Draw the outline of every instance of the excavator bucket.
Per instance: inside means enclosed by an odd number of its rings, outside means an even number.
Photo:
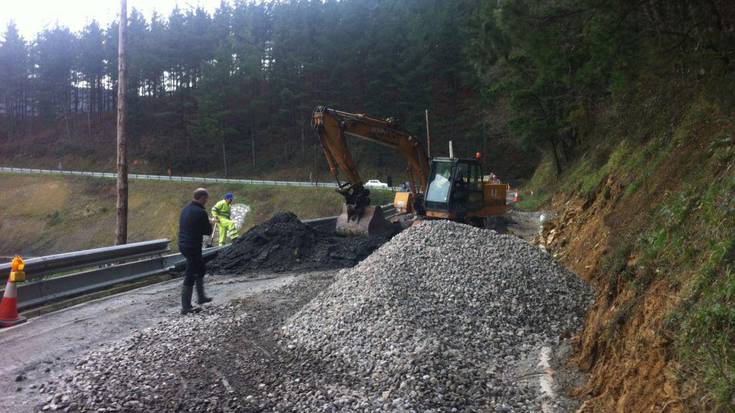
[[[394,231],[394,226],[389,221],[385,219],[381,206],[369,206],[365,208],[362,216],[350,218],[348,212],[347,205],[343,205],[342,213],[338,216],[336,226],[336,234],[344,236],[390,236]]]

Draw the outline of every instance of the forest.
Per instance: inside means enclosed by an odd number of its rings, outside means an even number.
[[[254,2],[224,0],[213,14],[198,8],[174,9],[168,16],[154,15],[147,19],[134,8],[129,15],[128,46],[131,157],[159,173],[169,167],[181,172],[304,177],[327,169],[309,124],[312,110],[317,104],[398,119],[406,130],[425,140],[424,109],[430,111],[432,145],[441,156],[450,138],[463,157],[481,150],[490,169],[507,178],[529,177],[543,156],[552,158],[558,174],[590,144],[583,130],[593,127],[594,113],[614,102],[624,105],[627,94],[656,79],[709,87],[733,75],[733,3],[725,0],[692,1],[678,0],[550,0],[302,0]],[[100,169],[112,169],[114,154],[114,111],[116,106],[117,24],[103,26],[93,20],[79,33],[60,25],[48,28],[31,39],[23,39],[12,22],[0,36],[0,146],[10,155],[43,160],[55,167],[58,153],[93,159]],[[403,162],[392,152],[359,143],[354,150],[367,169],[401,172]]]

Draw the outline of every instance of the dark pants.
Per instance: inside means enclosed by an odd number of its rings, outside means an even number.
[[[203,259],[201,249],[189,250],[191,249],[185,249],[180,251],[186,260],[186,267],[183,284],[190,287],[194,285],[197,278],[203,278],[206,271],[205,263]]]

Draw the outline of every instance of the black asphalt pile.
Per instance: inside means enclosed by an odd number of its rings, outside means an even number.
[[[307,271],[351,267],[369,255],[377,248],[388,240],[383,237],[342,237],[318,230],[300,221],[295,214],[288,212],[276,214],[269,220],[253,228],[239,238],[228,247],[218,253],[217,257],[208,266],[210,272],[218,274],[247,274],[259,271],[281,272],[290,271]]]

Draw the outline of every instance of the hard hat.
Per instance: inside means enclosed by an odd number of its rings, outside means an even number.
[[[225,194],[224,199],[227,200],[233,200],[234,198],[234,197],[233,193],[229,192]]]

